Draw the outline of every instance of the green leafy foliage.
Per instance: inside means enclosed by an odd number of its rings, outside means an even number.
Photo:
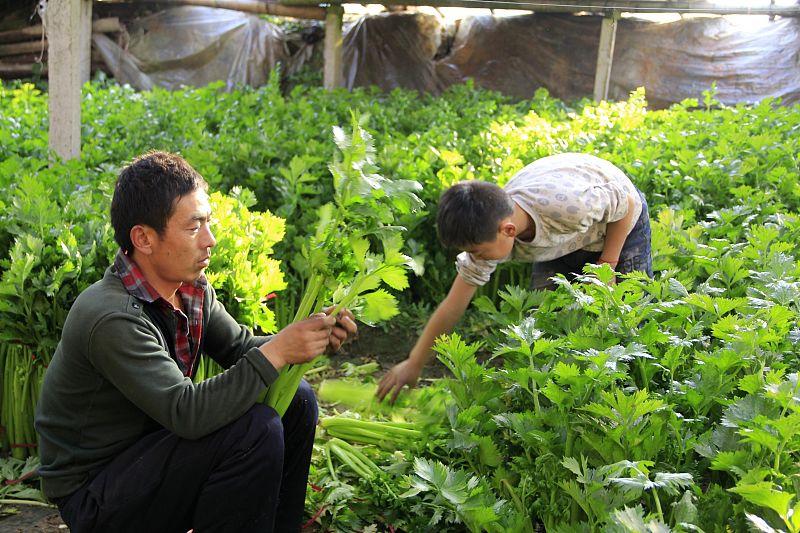
[[[213,215],[220,230],[215,233],[217,244],[213,251],[207,278],[230,313],[244,323],[264,333],[271,333],[277,330],[274,312],[267,305],[269,299],[276,297],[275,292],[284,290],[286,285],[279,261],[271,257],[275,245],[283,238],[285,221],[267,212],[249,211],[256,202],[252,192],[234,187],[229,197],[218,192],[211,194],[210,201]],[[238,230],[234,232],[228,231],[235,226]]]
[[[336,315],[344,308],[351,308],[360,319],[368,324],[390,319],[398,313],[396,298],[380,286],[401,289],[407,287],[406,269],[411,267],[413,260],[402,253],[404,227],[397,225],[395,220],[401,215],[411,215],[423,206],[416,193],[421,189],[419,183],[409,180],[391,180],[380,175],[375,164],[375,151],[372,137],[361,125],[362,119],[352,114],[350,135],[338,127],[333,127],[333,135],[338,151],[329,167],[333,182],[334,200],[319,207],[319,219],[314,234],[309,236],[301,248],[305,264],[303,270],[307,273],[306,290],[296,312],[295,320],[301,320],[322,309],[324,304],[331,301],[335,305],[330,314]],[[278,379],[268,389],[265,401],[282,415],[287,409],[304,373],[314,362],[284,368]]]
[[[98,118],[89,97],[83,159],[64,162],[50,160],[46,141],[47,125],[38,113],[46,110],[46,98],[29,84],[14,88],[0,87],[0,137],[6,139],[0,148],[0,189],[3,199],[0,214],[0,353],[3,382],[0,424],[7,429],[4,440],[15,457],[22,458],[35,450],[36,439],[31,420],[44,370],[56,348],[66,316],[76,297],[88,286],[100,279],[117,251],[108,214],[115,174],[124,161],[154,146],[143,137],[125,140],[124,131],[131,125],[123,115],[114,113]],[[220,243],[208,274],[221,293],[221,298],[239,321],[268,332],[276,329],[272,311],[265,305],[268,295],[285,287],[279,263],[269,256],[283,233],[283,221],[269,214],[249,210],[255,203],[253,193],[237,189],[228,196],[216,193],[212,198],[218,220],[215,230]],[[130,110],[141,108],[142,98],[129,90],[112,86],[106,96],[112,100],[130,96]],[[179,129],[156,131],[160,126],[153,123],[153,141]],[[200,133],[196,126],[186,130],[183,134]],[[97,148],[108,141],[111,145]]]
[[[25,461],[13,458],[6,458],[0,459],[0,516],[13,510],[16,505],[24,505],[49,506],[43,494],[30,483],[35,479],[40,465],[38,458],[28,457]]]
[[[440,192],[461,179],[480,179],[503,184],[527,163],[546,155],[573,150],[602,156],[623,169],[646,195],[650,205],[655,279],[623,275],[611,286],[609,267],[593,268],[549,294],[525,291],[529,274],[525,266],[504,264],[475,300],[483,318],[439,342],[436,353],[451,375],[423,391],[406,412],[362,409],[361,420],[412,423],[427,435],[414,447],[356,446],[378,469],[362,477],[340,456],[317,446],[308,501],[309,513],[324,531],[388,530],[621,531],[796,531],[800,455],[797,418],[800,294],[798,165],[800,108],[768,99],[753,105],[725,106],[716,101],[713,89],[662,111],[648,111],[642,90],[623,102],[559,102],[540,89],[531,99],[515,103],[468,85],[453,87],[438,98],[409,92],[333,91],[299,86],[284,96],[275,77],[266,87],[222,93],[219,87],[138,93],[111,83],[93,83],[84,102],[83,160],[51,165],[46,140],[46,96],[29,85],[0,85],[0,307],[3,337],[43,346],[3,357],[24,375],[31,353],[42,359],[50,353],[69,301],[101,272],[113,251],[104,215],[113,176],[122,162],[152,147],[180,151],[215,188],[227,193],[237,186],[252,190],[257,204],[244,206],[286,218],[285,238],[274,245],[288,288],[271,301],[278,327],[290,322],[308,293],[313,272],[325,273],[325,302],[342,303],[358,278],[356,308],[370,320],[385,319],[412,302],[429,307],[441,300],[453,280],[452,255],[439,246],[433,227]],[[411,214],[412,199],[388,206],[386,182],[419,181],[425,210]],[[256,317],[263,284],[236,283],[230,293],[247,316]],[[4,385],[3,400],[35,395],[36,377]],[[407,418],[433,400],[427,394],[448,401],[437,420]],[[331,127],[350,122],[352,127],[330,143]],[[349,221],[346,230],[332,231],[344,207]],[[399,225],[406,228],[401,241],[387,235]],[[25,430],[4,438],[27,443]],[[363,117],[355,135],[350,111]],[[335,250],[324,246],[328,235],[336,235]],[[240,257],[234,240],[225,255]],[[244,239],[257,251],[254,232]]]
[[[511,287],[475,301],[484,316],[479,334],[468,330],[439,339],[435,351],[451,375],[432,386],[448,394],[447,429],[423,450],[413,452],[426,466],[409,478],[425,503],[416,508],[440,528],[491,529],[471,522],[449,495],[469,500],[470,475],[505,503],[503,519],[522,527],[542,526],[549,531],[741,531],[749,527],[763,531],[796,531],[798,447],[798,283],[800,267],[794,251],[800,225],[796,200],[736,184],[739,175],[729,173],[717,159],[714,163],[678,148],[671,150],[673,161],[704,175],[702,185],[676,174],[668,208],[655,209],[652,223],[656,277],[652,280],[637,274],[619,277],[613,286],[609,267],[590,267],[574,283],[563,279],[557,291],[539,294]],[[720,127],[713,111],[703,112],[679,106],[661,115],[698,125]],[[657,207],[666,178],[653,155],[651,179],[648,197]],[[704,151],[719,150],[722,143],[747,143],[743,136],[730,132],[725,141],[705,139]],[[463,158],[446,153],[454,172],[476,172]],[[734,116],[752,113],[770,122],[765,107],[738,108]],[[632,130],[619,129],[620,147],[631,141]],[[660,112],[644,114],[632,122],[642,127]],[[764,139],[793,146],[794,140],[765,134]],[[658,134],[675,140],[669,128]],[[731,117],[731,108],[717,111]]]

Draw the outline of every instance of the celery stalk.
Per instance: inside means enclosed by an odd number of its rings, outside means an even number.
[[[335,306],[331,313],[335,315],[362,297],[364,302],[362,320],[370,321],[385,320],[396,314],[396,299],[379,286],[384,285],[399,291],[408,285],[404,271],[413,261],[400,252],[403,242],[400,232],[405,228],[395,225],[395,216],[415,211],[424,205],[415,193],[423,188],[419,183],[407,180],[392,181],[378,174],[374,161],[375,148],[371,137],[362,127],[358,115],[351,116],[352,134],[348,135],[340,128],[334,128],[333,137],[338,149],[329,167],[334,187],[334,201],[319,207],[319,222],[307,246],[303,247],[303,256],[308,260],[309,278],[294,320],[302,320],[321,308],[333,294]],[[292,400],[303,375],[312,362],[284,368],[276,381],[266,392],[266,403],[283,416]],[[370,249],[375,241],[381,241],[382,253]]]

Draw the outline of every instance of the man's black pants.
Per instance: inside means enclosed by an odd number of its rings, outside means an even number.
[[[195,533],[216,532],[280,532],[299,531],[303,513],[307,481],[318,411],[313,391],[304,380],[282,421],[275,410],[264,405],[256,405],[234,422],[200,439],[192,440],[183,439],[164,429],[146,436],[114,459],[86,484],[68,497],[58,502],[62,517],[73,533],[92,532],[169,532],[184,533],[193,528]]]

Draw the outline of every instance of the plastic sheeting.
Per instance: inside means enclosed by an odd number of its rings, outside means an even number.
[[[553,95],[566,100],[592,95],[601,23],[601,17],[543,13],[509,17],[482,16],[465,18],[455,27],[446,27],[437,16],[415,13],[389,13],[364,17],[344,28],[343,71],[346,87],[375,85],[387,91],[398,87],[433,93],[472,77],[477,85],[519,98],[530,98],[538,87],[546,87]],[[634,89],[644,85],[650,106],[662,107],[689,97],[699,98],[716,81],[718,99],[724,103],[753,102],[768,97],[781,97],[785,103],[800,101],[800,18],[735,17],[697,18],[662,24],[627,18],[619,21],[608,97],[622,100]],[[94,42],[116,79],[139,88],[197,86],[224,79],[229,87],[239,84],[262,85],[277,62],[284,62],[289,74],[317,55],[320,26],[309,28],[301,45],[290,58],[286,37],[280,29],[255,16],[228,10],[199,7],[184,7],[167,10],[133,22],[129,27],[130,43],[125,50],[103,35],[95,35]]]
[[[498,18],[488,15],[463,19],[458,27],[450,54],[439,63],[437,72],[447,85],[464,82],[469,77],[479,86],[519,98],[531,97],[538,87],[546,87],[555,96],[565,99],[572,99],[592,93],[600,29],[600,19],[593,17],[577,17],[569,15],[543,15],[537,14]]]
[[[698,98],[716,82],[719,100],[726,103],[753,102],[768,97],[782,97],[785,104],[800,100],[800,20],[743,17],[696,18],[661,24],[632,19],[619,20],[610,84],[609,98],[623,99],[636,88],[644,85],[650,106],[663,107],[686,98]],[[463,20],[458,28],[451,53],[437,65],[437,73],[444,84],[459,83],[470,77],[480,86],[521,98],[530,97],[538,87],[546,87],[554,96],[569,99],[592,95],[602,17],[561,14],[533,14],[510,18],[472,17]]]
[[[655,107],[662,107],[689,97],[698,98],[716,82],[718,100],[728,104],[740,102],[755,102],[768,97],[781,97],[786,104],[800,101],[800,18],[782,18],[771,21],[765,16],[736,16],[721,18],[689,19],[667,24],[654,24],[641,21],[625,20],[617,37],[609,97],[613,99],[625,98],[629,92],[639,86],[645,86],[648,102]]]
[[[398,87],[426,92],[437,93],[443,88],[436,72],[434,60],[442,45],[445,29],[437,17],[418,13],[387,13],[378,15],[362,17],[344,29],[343,48],[344,81],[346,87],[375,85],[385,90],[390,90]]]
[[[261,85],[267,81],[271,69],[279,62],[287,59],[283,33],[279,28],[255,16],[234,11],[201,7],[178,7],[136,20],[128,26],[130,40],[125,50],[103,35],[92,36],[95,47],[116,79],[140,89],[148,89],[157,86],[173,89],[184,85],[203,86],[213,81],[224,80],[229,88],[238,84]]]

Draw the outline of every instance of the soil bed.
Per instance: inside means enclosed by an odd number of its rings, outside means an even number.
[[[4,507],[4,511],[8,509],[17,509],[16,513],[0,516],[0,532],[5,533],[62,533],[68,531],[66,525],[64,525],[56,508],[24,505],[8,505]]]
[[[400,326],[390,325],[383,327],[372,327],[359,323],[359,333],[357,338],[342,347],[340,351],[330,357],[331,368],[335,370],[341,367],[343,363],[348,362],[355,364],[361,364],[373,361],[379,363],[380,367],[377,377],[381,376],[396,364],[406,359],[418,337],[418,332]],[[447,373],[447,369],[437,359],[428,363],[423,372],[422,380],[433,379],[442,377]]]

